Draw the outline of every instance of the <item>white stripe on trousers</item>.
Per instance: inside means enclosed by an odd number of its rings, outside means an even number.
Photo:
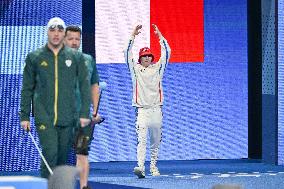
[[[144,167],[145,160],[146,156],[146,152],[147,134],[147,133],[149,129],[150,139],[151,161],[151,166],[156,166],[156,163],[158,158],[159,148],[161,142],[162,132],[161,134],[162,118],[162,111],[160,106],[156,106],[158,107],[146,108],[138,108],[137,111],[136,130],[138,143],[137,146],[137,156],[138,166],[140,167]]]

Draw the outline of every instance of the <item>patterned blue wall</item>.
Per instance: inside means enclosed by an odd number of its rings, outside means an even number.
[[[261,2],[262,12],[261,16],[262,24],[262,158],[263,162],[268,163],[276,163],[277,153],[277,136],[276,103],[276,79],[275,81],[276,60],[275,51],[276,53],[275,42],[276,38],[275,31],[275,14],[276,16],[275,7],[275,0],[262,0]]]
[[[284,165],[284,1],[282,0],[278,0],[278,164],[283,165]]]
[[[0,100],[0,110],[1,114],[0,121],[0,171],[38,170],[40,162],[39,155],[31,140],[26,133],[24,133],[19,124],[18,112],[19,110],[20,94],[22,78],[22,72],[26,54],[45,44],[46,40],[46,30],[45,26],[50,18],[58,16],[64,19],[67,24],[76,24],[81,25],[82,1],[76,1],[68,0],[64,1],[48,0],[34,0],[30,1],[20,0],[7,0],[0,3],[0,62],[0,89],[1,93]],[[35,138],[38,143],[38,136],[32,124],[32,133]]]
[[[166,160],[179,159],[232,159],[247,158],[248,107],[247,86],[247,45],[246,0],[204,0],[205,45],[205,62],[194,64],[170,64],[165,74],[164,83],[165,102],[164,107],[163,141],[161,148],[160,159]],[[1,17],[0,35],[1,65],[0,90],[1,88],[0,105],[1,116],[0,121],[0,171],[38,170],[39,166],[39,157],[30,139],[20,128],[17,116],[24,59],[27,53],[44,44],[46,39],[44,26],[50,17],[59,16],[66,20],[67,24],[81,24],[81,1],[57,1],[53,0],[43,1],[38,0],[28,1],[6,1],[5,11],[0,13]],[[90,155],[90,161],[121,161],[136,160],[136,141],[134,121],[135,112],[131,105],[131,83],[129,74],[125,64],[99,64],[98,68],[102,81],[106,81],[109,87],[103,92],[100,113],[107,119],[104,123],[96,127]],[[37,137],[37,133],[33,130],[33,134]]]
[[[164,111],[163,140],[161,148],[160,159],[166,160],[177,159],[230,159],[247,158],[248,107],[247,102],[247,46],[246,1],[211,1],[204,1],[205,43],[205,62],[193,64],[169,64],[164,77],[164,90],[165,98]],[[131,106],[131,80],[126,65],[116,64],[97,65],[102,79],[107,82],[109,86],[102,97],[101,112],[107,119],[103,125],[96,128],[95,135],[96,140],[93,141],[90,156],[91,161],[99,161],[103,160],[111,161],[136,160],[135,116],[134,110]]]

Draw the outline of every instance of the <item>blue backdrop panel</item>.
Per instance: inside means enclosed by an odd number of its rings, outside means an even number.
[[[278,0],[278,164],[283,165],[284,163],[284,1],[282,0]]]
[[[18,115],[20,98],[20,93],[24,63],[27,53],[45,44],[47,38],[45,26],[50,18],[57,16],[63,18],[67,25],[72,24],[76,24],[81,25],[82,1],[78,1],[34,0],[29,1],[21,0],[5,0],[0,3],[1,7],[0,16],[0,74],[0,89],[1,93],[0,98],[0,110],[1,114],[0,121],[0,171],[39,170],[40,158],[38,153],[31,140],[25,132],[20,128]],[[38,143],[38,138],[32,121],[32,133],[35,138]]]
[[[160,159],[229,159],[247,158],[247,126],[248,122],[247,107],[247,45],[246,0],[230,0],[225,2],[220,0],[204,0],[205,63],[183,64],[169,64],[164,77],[164,87],[165,101],[164,108],[163,140],[161,148]],[[81,1],[40,1],[34,0],[26,2],[22,5],[16,5],[14,1],[6,1],[9,5],[1,15],[3,24],[0,30],[1,34],[5,31],[5,40],[0,40],[1,54],[1,93],[0,100],[1,104],[0,133],[0,170],[10,171],[29,170],[35,170],[39,168],[39,157],[28,135],[23,133],[19,126],[18,113],[23,64],[26,53],[44,44],[46,39],[45,26],[48,19],[54,16],[61,16],[69,24],[81,24],[81,12],[77,17],[73,8],[81,10]],[[107,120],[95,129],[95,139],[92,143],[90,161],[123,161],[136,159],[135,111],[131,106],[131,79],[125,64],[115,64],[107,63],[98,65],[101,81],[108,82],[108,87],[103,93],[100,112]],[[29,18],[30,20],[15,23],[8,20],[16,18]],[[36,13],[28,11],[27,7],[35,7],[40,4],[41,9],[35,8]],[[38,141],[37,134],[33,129],[33,134]],[[13,48],[7,44],[14,44]],[[18,16],[14,15],[16,11]]]
[[[247,157],[247,105],[244,99],[247,99],[246,91],[246,87],[240,88],[239,84],[247,81],[246,72],[246,68],[241,68],[232,63],[232,66],[226,69],[218,66],[207,66],[204,64],[170,64],[168,67],[164,77],[164,89],[165,99],[164,110],[163,139],[160,156],[160,159],[206,159],[243,158]],[[135,160],[136,141],[135,130],[135,112],[131,105],[131,82],[126,65],[110,64],[106,65],[98,65],[99,72],[104,74],[100,76],[102,80],[107,81],[109,86],[103,94],[101,101],[101,107],[100,112],[106,117],[106,121],[95,129],[95,139],[92,144],[92,150],[90,156],[91,160],[98,161],[102,159],[106,159],[110,161],[121,160]]]
[[[67,25],[71,24],[75,24],[80,25],[82,20],[82,0],[75,1],[73,0],[66,0],[62,1],[54,0],[28,0],[30,1],[22,0],[2,0],[1,3],[1,10],[0,15],[1,19],[0,21],[0,25],[5,26],[9,25],[10,26],[45,26],[50,18],[57,16],[61,18],[65,21]]]

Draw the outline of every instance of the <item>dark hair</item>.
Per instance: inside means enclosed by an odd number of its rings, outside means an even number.
[[[76,26],[69,26],[67,27],[66,27],[65,31],[65,35],[66,35],[68,31],[75,32],[79,32],[81,36],[81,31],[80,27]]]

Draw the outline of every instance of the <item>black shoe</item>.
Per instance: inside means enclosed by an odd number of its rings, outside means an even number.
[[[90,189],[92,188],[88,186],[84,186],[83,189]]]
[[[135,167],[133,173],[134,171],[134,173],[139,179],[144,178],[145,178],[145,172],[144,168],[140,167]]]

